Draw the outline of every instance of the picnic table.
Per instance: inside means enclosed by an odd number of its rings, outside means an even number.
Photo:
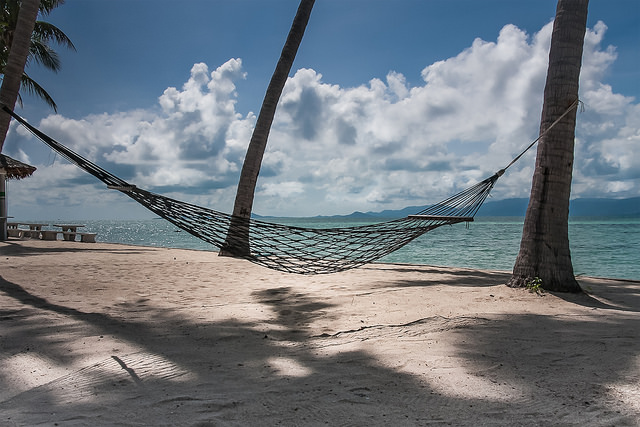
[[[56,240],[59,233],[62,233],[64,241],[76,241],[76,235],[80,236],[80,241],[95,243],[97,234],[92,232],[80,232],[76,231],[86,225],[82,224],[53,224],[53,227],[61,228],[61,231],[48,229],[43,229],[43,227],[48,227],[50,224],[40,223],[14,222],[7,222],[7,235],[10,237],[24,238],[22,237],[38,238],[45,240]],[[29,227],[27,229],[20,227]]]
[[[39,238],[43,227],[47,226],[50,224],[42,223],[37,223],[15,222],[7,222],[8,235],[19,234],[24,234],[26,237]],[[28,230],[24,229],[20,229],[19,226],[25,226],[30,228]]]
[[[54,227],[58,227],[62,229],[63,237],[64,240],[71,241],[75,241],[77,230],[78,228],[85,227],[85,225],[83,224],[53,224]]]

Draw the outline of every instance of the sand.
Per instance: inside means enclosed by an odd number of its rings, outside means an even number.
[[[92,243],[9,240],[0,244],[0,426],[73,425],[235,426],[352,425],[362,426],[461,425],[553,425],[640,426],[640,282],[579,277],[587,295],[537,294],[504,286],[509,274],[504,272],[394,264],[374,264],[340,274],[305,276],[279,273],[210,252]]]

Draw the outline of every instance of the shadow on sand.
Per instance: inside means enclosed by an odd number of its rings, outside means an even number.
[[[311,337],[305,327],[333,307],[331,301],[316,299],[288,287],[275,287],[253,293],[254,302],[274,311],[275,319],[267,326],[235,319],[214,322],[193,320],[177,308],[158,308],[141,301],[129,301],[108,312],[83,312],[73,307],[51,303],[45,297],[31,293],[19,285],[0,278],[0,297],[22,305],[19,309],[1,309],[2,341],[23,344],[1,349],[0,356],[5,360],[27,352],[61,366],[70,365],[76,356],[65,349],[64,336],[105,337],[134,344],[142,351],[122,355],[115,350],[105,353],[103,361],[8,398],[0,404],[0,425],[31,425],[41,423],[68,425],[195,425],[425,425],[433,423],[460,425],[585,425],[596,418],[601,425],[635,425],[634,414],[620,409],[620,404],[608,391],[608,385],[628,380],[629,371],[637,373],[640,321],[633,316],[610,317],[594,331],[593,323],[566,317],[549,317],[527,314],[494,317],[484,322],[468,322],[439,332],[449,334],[456,350],[453,357],[467,373],[469,382],[486,381],[492,394],[468,396],[462,383],[459,389],[443,390],[441,384],[402,369],[403,362],[432,363],[430,353],[435,347],[398,357],[408,358],[394,366],[381,362],[372,352],[344,345],[373,340],[403,340],[397,329],[390,327],[365,336],[354,330],[348,337]],[[454,286],[470,282],[487,285],[502,281],[501,274],[477,273],[472,278],[463,273],[444,283]],[[413,345],[419,347],[435,329],[426,321],[412,326]],[[9,376],[24,374],[4,369],[2,381],[9,384]],[[430,283],[400,283],[395,286],[426,286]],[[430,366],[441,370],[445,377],[447,367]]]

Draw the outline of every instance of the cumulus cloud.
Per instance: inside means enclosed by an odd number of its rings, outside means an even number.
[[[394,71],[356,87],[344,87],[324,81],[321,73],[312,69],[300,69],[287,81],[274,122],[259,179],[254,209],[257,213],[276,215],[311,215],[389,209],[435,202],[501,169],[538,134],[552,23],[531,36],[513,25],[504,26],[495,42],[478,39],[456,56],[425,66],[421,73],[424,83],[410,88],[404,76]],[[194,64],[183,88],[167,88],[150,109],[89,116],[76,120],[53,114],[40,122],[40,128],[115,174],[139,186],[230,212],[242,163],[255,121],[254,112],[242,114],[236,110],[236,83],[246,77],[240,59],[231,59],[211,72],[205,63]],[[580,90],[586,109],[578,118],[573,196],[625,197],[638,195],[640,126],[640,107],[633,98],[617,94],[601,81],[616,58],[615,48],[602,46],[607,27],[601,21],[586,33]],[[59,160],[39,165],[39,176],[23,182],[34,194],[45,181],[50,189],[60,189],[72,182],[86,197],[98,204],[120,197],[117,193],[105,199],[96,195],[92,180]],[[502,178],[494,190],[494,198],[529,196],[534,153],[529,153]],[[11,127],[16,143],[6,146],[24,161],[30,157],[22,142],[26,137],[25,131]]]

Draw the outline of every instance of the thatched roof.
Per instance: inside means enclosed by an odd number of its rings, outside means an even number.
[[[0,173],[6,174],[7,178],[12,179],[20,179],[25,178],[31,176],[36,169],[36,167],[23,163],[5,155],[0,154]]]

